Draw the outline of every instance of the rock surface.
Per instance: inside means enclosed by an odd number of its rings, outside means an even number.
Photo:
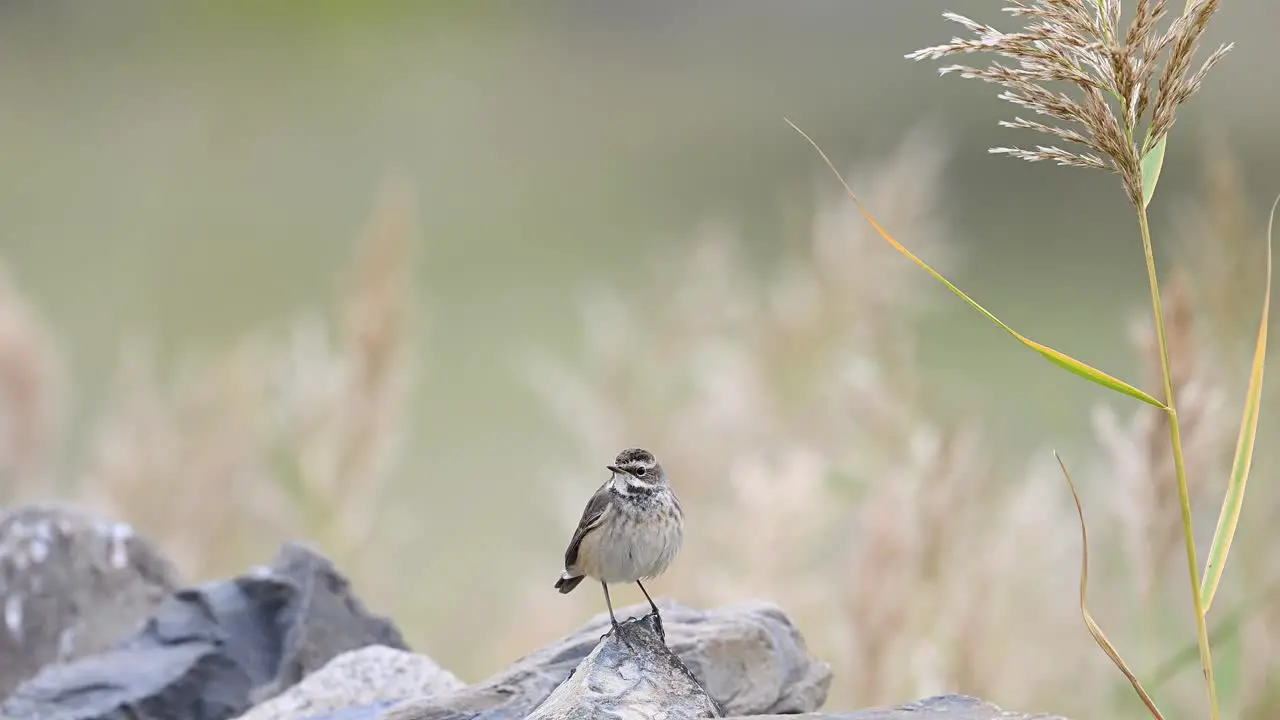
[[[545,701],[527,716],[527,720],[585,720],[610,717],[652,717],[711,718],[722,717],[720,710],[691,672],[664,644],[660,628],[653,616],[626,621],[606,638],[579,664],[570,678],[558,686]]]
[[[270,578],[289,581],[296,591],[277,619],[277,624],[283,631],[282,655],[273,680],[256,690],[252,699],[255,705],[294,685],[344,652],[374,645],[408,651],[408,646],[392,620],[371,615],[353,592],[347,579],[339,573],[328,559],[300,544],[285,543],[267,573]]]
[[[810,655],[796,627],[778,607],[765,603],[752,603],[701,611],[667,601],[660,601],[667,645],[725,713],[793,713],[817,710],[824,702],[831,679],[829,666]],[[610,626],[607,614],[601,613],[577,632],[516,662],[510,668],[480,683],[454,693],[406,701],[377,716],[385,720],[520,720],[542,704],[597,647]],[[648,605],[638,605],[617,611],[620,618],[646,613]],[[595,658],[611,661],[619,656],[601,651]]]
[[[226,580],[170,593],[139,631],[105,651],[70,663],[50,666],[17,688],[0,708],[5,720],[142,720],[180,718],[187,720],[221,720],[239,715],[255,703],[281,691],[342,652],[374,644],[406,649],[400,634],[390,621],[369,615],[341,576],[326,559],[297,544],[285,544],[271,567]]]
[[[384,646],[370,646],[341,654],[293,687],[244,714],[238,720],[277,720],[318,716],[353,707],[362,707],[384,702],[389,706],[391,702],[408,698],[442,694],[462,689],[464,683],[429,657]]]
[[[102,520],[70,508],[34,505],[0,512],[0,632],[0,700],[47,665],[75,660],[104,650],[113,643],[135,632],[165,597],[178,585],[176,569],[150,543],[125,524]]]

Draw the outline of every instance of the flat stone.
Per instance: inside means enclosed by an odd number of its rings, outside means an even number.
[[[293,687],[242,715],[238,720],[283,720],[317,716],[342,717],[345,710],[348,717],[360,717],[363,712],[369,717],[388,708],[395,702],[409,698],[441,694],[462,689],[464,683],[429,657],[388,647],[375,645],[343,653]]]

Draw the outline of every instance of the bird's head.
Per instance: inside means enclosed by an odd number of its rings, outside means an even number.
[[[666,481],[662,468],[652,453],[640,448],[632,448],[624,450],[618,454],[613,463],[606,467],[614,473],[627,476],[629,481],[637,481],[642,484],[660,484]]]

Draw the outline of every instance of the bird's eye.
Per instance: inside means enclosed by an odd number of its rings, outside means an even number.
[[[635,469],[634,474],[638,477],[642,477],[646,475],[647,469],[642,466]]]

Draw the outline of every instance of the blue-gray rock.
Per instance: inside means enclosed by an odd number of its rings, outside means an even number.
[[[231,579],[176,591],[166,598],[138,632],[101,653],[66,664],[50,666],[18,687],[0,709],[7,720],[224,720],[239,715],[255,703],[276,694],[342,652],[371,644],[407,649],[397,628],[388,620],[370,615],[329,561],[301,545],[289,543],[282,548],[272,566]]]

